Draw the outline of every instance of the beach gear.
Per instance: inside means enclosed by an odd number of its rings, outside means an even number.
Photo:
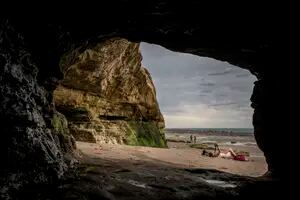
[[[233,157],[233,160],[242,161],[247,161],[246,157],[243,155],[237,155]]]

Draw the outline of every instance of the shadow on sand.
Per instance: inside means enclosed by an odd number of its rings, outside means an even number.
[[[279,195],[282,190],[282,185],[280,181],[273,180],[265,178],[255,178],[236,175],[211,169],[198,169],[192,168],[188,169],[170,166],[168,163],[158,163],[154,161],[141,161],[132,159],[122,160],[105,159],[83,155],[80,164],[69,173],[65,179],[54,185],[43,185],[25,188],[20,193],[16,194],[19,199],[45,199],[49,200],[60,199],[66,199],[93,200],[99,199],[146,200],[151,199],[155,200],[170,199],[176,200],[183,199],[251,199],[260,197],[271,198]]]

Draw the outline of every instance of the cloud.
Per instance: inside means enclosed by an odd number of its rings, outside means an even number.
[[[198,85],[202,86],[206,86],[210,87],[211,86],[215,86],[215,83],[201,83]]]
[[[234,102],[228,102],[226,103],[220,103],[210,104],[209,106],[213,107],[222,106],[235,105],[238,103]]]
[[[141,52],[143,52],[143,56],[146,55],[148,60],[148,58],[151,58],[156,59],[160,59],[165,56],[168,56],[168,52],[163,47],[156,45],[147,43],[147,44],[145,43],[141,43],[140,48]],[[155,49],[155,51],[152,50]]]
[[[212,76],[218,76],[223,75],[230,74],[234,71],[233,70],[232,68],[229,68],[225,69],[226,70],[220,72],[210,73],[207,75]]]
[[[230,128],[237,127],[235,128],[246,127],[251,127],[251,115],[242,115],[238,110],[226,109],[217,110],[204,104],[199,104],[197,105],[181,105],[185,108],[185,112],[171,113],[167,113],[164,115],[166,124],[167,127],[186,128],[210,127],[221,128]]]
[[[250,105],[250,98],[252,91],[253,83],[256,79],[249,71],[239,68],[228,63],[215,60],[210,58],[206,58],[188,54],[183,54],[171,51],[159,46],[145,43],[141,43],[141,52],[143,56],[143,65],[149,70],[156,88],[157,96],[160,108],[164,116],[166,123],[166,127],[252,127],[251,120],[253,111]]]
[[[234,76],[236,76],[238,78],[248,77],[252,74],[238,74]]]
[[[234,85],[230,85],[228,86],[231,90],[235,90],[241,92],[248,92],[247,89],[247,85],[242,85],[244,84],[239,85],[238,84]]]
[[[201,90],[201,93],[212,93],[212,90],[208,89],[203,89],[205,90]]]

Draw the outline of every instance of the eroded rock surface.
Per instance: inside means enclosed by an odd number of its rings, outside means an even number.
[[[155,89],[149,73],[141,64],[142,57],[139,51],[139,44],[130,42],[124,39],[114,38],[102,42],[93,47],[87,49],[81,53],[75,50],[65,55],[62,60],[61,67],[64,77],[59,87],[54,91],[54,100],[57,109],[67,117],[72,135],[79,141],[115,143],[124,143],[132,145],[139,145],[165,147],[166,143],[163,131],[164,125],[164,120],[157,102]]]
[[[1,123],[0,130],[1,134],[0,147],[1,164],[0,167],[0,199],[9,198],[9,194],[18,189],[25,184],[44,183],[50,183],[61,178],[72,162],[74,164],[73,152],[75,148],[75,143],[67,132],[67,126],[63,131],[58,128],[64,118],[58,113],[56,113],[52,105],[52,101],[51,90],[37,82],[38,69],[36,65],[32,60],[31,54],[27,50],[22,37],[8,24],[4,24],[0,30],[0,58],[1,62],[0,75],[0,89],[1,93],[0,100],[0,119]],[[59,115],[61,118],[54,118]]]

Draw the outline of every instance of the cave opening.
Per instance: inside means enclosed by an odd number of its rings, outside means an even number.
[[[199,153],[210,149],[214,153],[214,144],[216,144],[221,148],[221,152],[227,152],[229,148],[241,155],[247,155],[246,159],[250,161],[254,165],[248,165],[242,162],[237,169],[235,163],[228,164],[224,163],[214,165],[213,168],[242,175],[253,176],[260,176],[266,173],[267,167],[264,155],[257,145],[254,134],[252,122],[253,110],[250,106],[250,98],[253,91],[253,86],[257,78],[248,71],[233,65],[210,58],[197,56],[190,54],[171,51],[161,46],[142,42],[140,47],[143,58],[142,63],[149,71],[154,83],[157,93],[158,102],[165,121],[165,133],[169,148],[179,149],[193,148],[198,148]],[[186,157],[191,166],[194,166],[199,155],[188,155],[180,155]]]
[[[3,180],[9,180],[7,184],[18,183],[18,188],[8,184],[10,195],[17,190],[22,195],[24,191],[29,196],[37,191],[33,189],[18,190],[24,185],[44,183],[56,183],[61,180],[58,185],[62,190],[58,195],[65,197],[75,195],[91,197],[96,194],[101,197],[121,198],[125,196],[140,199],[148,195],[150,199],[172,198],[177,199],[191,199],[195,196],[218,198],[231,197],[246,192],[243,196],[248,195],[248,191],[243,189],[245,185],[251,184],[261,180],[251,177],[232,173],[228,173],[231,166],[220,166],[213,165],[213,158],[203,157],[204,165],[195,165],[188,158],[183,165],[174,165],[174,161],[180,160],[182,153],[174,148],[166,149],[168,144],[164,133],[165,121],[159,107],[159,103],[156,98],[156,90],[148,70],[142,66],[142,57],[139,44],[125,39],[114,37],[71,49],[59,57],[60,62],[55,69],[61,73],[63,78],[53,77],[52,71],[47,79],[43,80],[46,70],[39,74],[40,65],[33,63],[31,56],[21,47],[13,54],[9,51],[14,48],[8,44],[3,46],[1,57],[2,68],[1,80],[3,84],[3,110],[5,114],[1,118],[6,126],[2,127],[7,138],[1,147],[5,154],[1,171]],[[263,116],[274,108],[266,104],[265,98],[272,98],[265,91],[268,86],[260,74],[255,84],[253,94],[251,98],[252,106],[255,110],[253,120],[258,145],[265,152],[268,168],[272,172],[281,166],[277,154],[271,151],[276,143],[267,143]],[[42,191],[43,195],[50,196],[59,190],[55,187],[50,189],[47,185]],[[215,76],[222,74],[230,74],[232,66],[227,67],[221,72],[208,72]],[[205,82],[201,86],[212,87],[215,83]],[[197,149],[194,156],[198,157],[201,151]],[[237,74],[239,78],[248,77],[243,74]],[[11,37],[12,33],[8,31],[5,37]],[[203,88],[204,93],[212,93]],[[176,77],[179,81],[182,73]],[[233,102],[224,102],[230,106]],[[171,155],[165,152],[170,149]],[[162,160],[156,159],[158,154]],[[251,176],[257,176],[257,174],[247,174]],[[273,127],[272,132],[278,133]],[[70,169],[75,166],[75,172]],[[3,190],[5,196],[8,190]],[[255,190],[260,189],[258,184]],[[21,169],[19,163],[23,164]],[[69,174],[65,172],[71,170]],[[6,188],[6,184],[1,184]]]
[[[62,57],[60,67],[64,77],[53,93],[53,100],[57,111],[54,123],[56,131],[66,131],[74,137],[77,142],[77,147],[81,153],[81,165],[85,170],[82,176],[88,179],[108,172],[107,184],[117,188],[111,192],[120,193],[119,184],[126,182],[131,187],[139,188],[138,196],[155,188],[161,191],[160,184],[169,184],[183,192],[182,184],[189,188],[200,183],[195,179],[201,179],[200,184],[219,189],[223,192],[240,184],[240,180],[235,182],[236,177],[257,177],[263,175],[267,169],[267,165],[263,153],[258,147],[255,141],[251,124],[252,112],[249,99],[252,92],[252,84],[256,79],[248,71],[229,64],[212,59],[182,53],[172,52],[160,46],[144,43],[137,43],[121,38],[110,38],[80,52],[75,49]],[[231,152],[226,159],[221,157],[210,157],[202,152],[214,153],[215,143],[224,155],[229,149],[233,149],[233,153],[246,158],[247,162],[235,160]],[[79,184],[87,184],[84,180]],[[170,195],[163,190],[164,195]],[[189,180],[184,180],[187,175]]]
[[[68,17],[52,17],[41,9],[39,15],[29,17],[30,10],[23,7],[24,15],[19,17],[13,12],[0,20],[0,40],[1,132],[3,136],[1,141],[0,198],[9,199],[131,199],[155,199],[159,193],[159,199],[193,199],[200,197],[227,199],[242,194],[240,199],[251,197],[276,197],[281,193],[285,197],[297,191],[294,184],[297,165],[293,162],[296,156],[292,152],[296,152],[296,131],[293,114],[297,113],[295,107],[294,87],[294,61],[291,50],[295,40],[293,17],[289,15],[277,15],[284,9],[281,5],[279,10],[260,7],[260,13],[251,8],[247,11],[243,8],[235,10],[233,17],[229,16],[227,9],[222,9],[225,13],[216,20],[212,19],[214,9],[205,9],[201,3],[181,4],[170,1],[154,1],[138,4],[134,1],[112,1],[112,7],[102,5],[101,13],[95,5],[96,13],[86,8],[87,16],[81,6],[77,13],[72,9],[66,9],[62,12],[72,11]],[[268,163],[268,173],[256,179],[204,169],[191,170],[171,167],[167,161],[163,167],[155,167],[156,161],[147,163],[153,168],[146,174],[142,167],[134,172],[130,166],[141,166],[138,157],[124,155],[122,151],[116,154],[125,159],[111,160],[111,156],[106,159],[107,149],[97,145],[97,140],[104,140],[110,143],[127,143],[132,145],[127,148],[134,148],[139,145],[157,146],[162,147],[167,146],[162,131],[164,121],[157,109],[153,96],[153,88],[145,70],[136,65],[141,58],[123,49],[138,49],[135,44],[130,45],[124,40],[122,48],[104,48],[95,44],[112,37],[122,37],[134,42],[144,41],[161,45],[172,50],[208,57],[227,62],[248,70],[257,77],[251,98],[251,106],[254,110],[253,121],[255,138]],[[100,76],[92,72],[96,63],[94,47],[107,53],[107,63],[111,66],[129,64],[134,67],[126,72],[126,78],[117,76],[118,72],[109,67]],[[240,182],[242,186],[232,191],[225,191],[202,182],[204,177],[221,181],[227,180]],[[88,146],[78,141],[77,150],[74,138],[69,132],[77,132],[76,137],[91,140]],[[140,77],[152,92],[139,96],[141,85]],[[132,175],[153,181],[149,184],[125,178]],[[66,92],[66,97],[57,98],[60,103],[53,101],[53,93]],[[107,102],[104,97],[120,98],[121,102]],[[112,89],[124,84],[123,80],[130,80],[125,87],[119,90]],[[105,133],[105,137],[94,137],[97,131]],[[51,198],[40,196],[40,192],[46,192]],[[179,183],[179,180],[194,180],[195,185],[188,181]],[[159,180],[152,173],[162,173]],[[42,185],[46,186],[43,191],[36,191]],[[66,80],[61,79],[68,74],[73,74]],[[209,15],[198,10],[209,10]],[[63,105],[68,99],[72,100],[70,104]],[[147,152],[147,148],[141,148],[141,153]],[[86,157],[85,150],[93,155]],[[92,105],[83,104],[87,99]],[[119,130],[128,136],[126,140]],[[99,102],[106,106],[96,107]],[[115,52],[120,52],[124,56],[118,56]],[[156,132],[154,138],[149,132]],[[73,78],[81,74],[81,78]],[[106,137],[114,134],[115,137]],[[99,121],[104,122],[98,126]]]

